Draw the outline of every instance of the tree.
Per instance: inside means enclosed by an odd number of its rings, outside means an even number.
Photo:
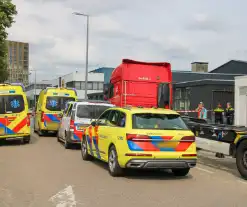
[[[7,47],[6,42],[8,34],[6,30],[6,29],[12,27],[10,26],[14,23],[14,19],[15,15],[17,15],[16,7],[12,2],[12,0],[0,0],[0,82],[3,82],[7,80],[8,79],[7,62]]]

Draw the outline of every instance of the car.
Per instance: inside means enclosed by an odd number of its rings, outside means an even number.
[[[57,136],[57,140],[60,141],[64,142],[64,145],[66,149],[67,149],[71,148],[73,144],[81,144],[82,134],[83,136],[84,130],[85,128],[90,125],[91,122],[98,117],[107,109],[114,106],[114,105],[107,103],[109,102],[100,101],[87,100],[83,101],[77,102],[72,101],[67,104],[62,116],[61,122],[58,131]]]
[[[194,134],[187,126],[177,112],[168,109],[133,107],[120,108],[114,107],[106,110],[97,120],[92,122],[90,126],[86,128],[85,132],[82,139],[81,148],[82,159],[86,161],[95,158],[108,163],[108,169],[111,176],[120,176],[124,174],[124,169],[171,169],[176,176],[186,176],[189,172],[191,168],[196,166],[197,156],[195,138]]]

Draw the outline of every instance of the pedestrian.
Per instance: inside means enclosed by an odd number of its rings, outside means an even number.
[[[197,106],[196,110],[198,113],[198,118],[201,119],[207,119],[207,110],[204,106],[203,102],[201,102],[198,104],[198,108]]]
[[[225,111],[225,115],[227,123],[227,125],[233,125],[234,115],[234,108],[232,107],[230,102],[227,102],[227,105]]]
[[[217,106],[214,110],[215,122],[217,124],[223,124],[223,117],[224,109],[223,109],[221,104],[219,102]]]

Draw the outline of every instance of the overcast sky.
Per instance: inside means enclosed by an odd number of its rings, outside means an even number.
[[[172,65],[173,70],[190,70],[192,61],[207,61],[211,70],[231,59],[247,60],[247,30],[246,23],[247,15],[246,11],[247,1],[239,0],[126,0],[13,0],[17,7],[18,13],[16,20],[9,32],[9,39],[30,43],[30,65],[38,70],[39,80],[48,79],[66,73],[78,70],[84,70],[85,66],[86,18],[72,15],[73,10],[91,15],[90,22],[90,38],[89,61],[90,69],[104,66],[115,67],[121,63],[122,58],[129,58],[144,61],[169,61]]]

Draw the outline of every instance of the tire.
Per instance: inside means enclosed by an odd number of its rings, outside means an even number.
[[[81,147],[81,151],[82,159],[85,161],[89,161],[93,159],[93,158],[88,152],[87,146],[87,142],[85,137],[83,137],[82,140]]]
[[[31,139],[30,140],[30,136],[26,136],[28,137],[24,137],[23,140],[23,144],[29,144]]]
[[[58,131],[56,135],[57,138],[57,142],[60,142],[59,132]]]
[[[72,145],[72,144],[68,142],[68,140],[67,135],[68,137],[67,133],[65,133],[65,137],[64,144],[65,149],[71,149]]]
[[[242,177],[247,180],[247,140],[245,140],[241,142],[237,148],[236,157],[236,164],[239,172]]]
[[[116,177],[122,176],[123,174],[123,170],[120,166],[118,161],[118,157],[117,152],[115,146],[111,146],[113,147],[110,147],[108,154],[108,170],[111,176]]]
[[[173,174],[176,176],[182,177],[187,175],[189,173],[190,169],[191,168],[184,168],[182,169],[172,169]]]

